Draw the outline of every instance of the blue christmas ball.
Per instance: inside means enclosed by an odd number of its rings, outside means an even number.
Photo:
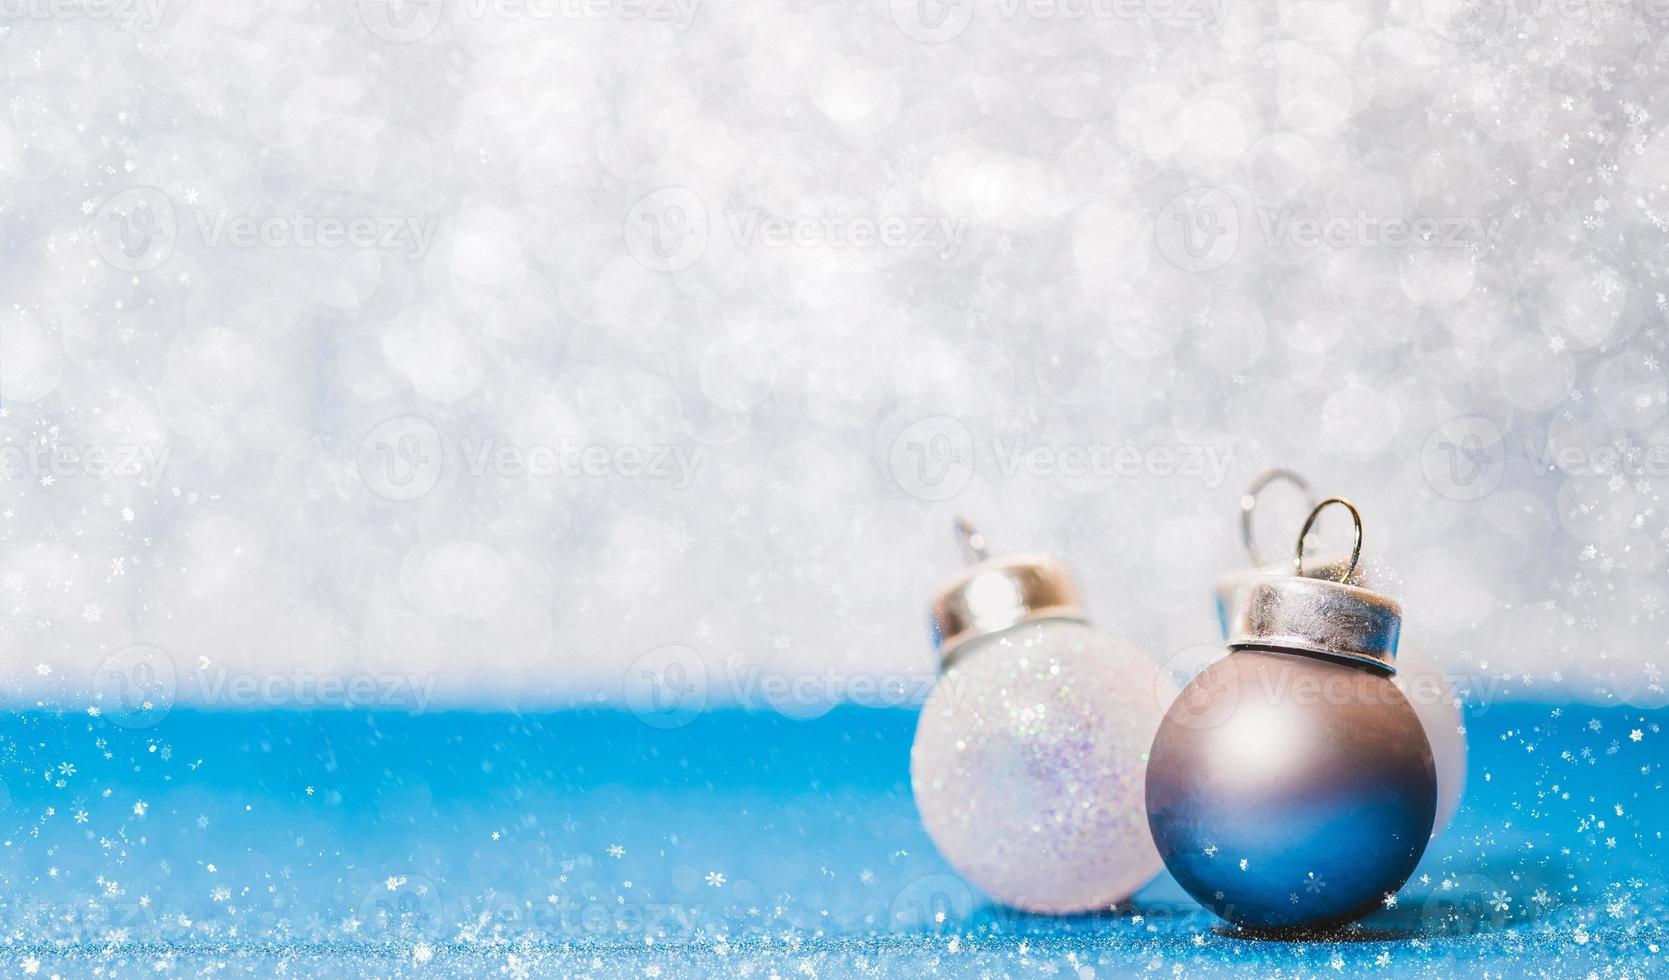
[[[1411,875],[1433,831],[1437,794],[1433,756],[1417,715],[1385,671],[1304,653],[1239,648],[1195,677],[1169,708],[1151,749],[1145,786],[1149,825],[1167,868],[1186,891],[1209,910],[1235,924],[1261,930],[1318,929],[1354,920],[1385,904]]]

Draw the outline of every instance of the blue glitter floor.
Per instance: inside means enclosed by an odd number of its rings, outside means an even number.
[[[843,708],[811,722],[742,711],[707,715],[674,732],[649,728],[629,714],[205,714],[177,711],[152,728],[133,732],[85,715],[21,714],[1,720],[0,972],[46,975],[319,974],[684,976],[949,976],[1296,975],[1641,976],[1666,974],[1663,712],[1500,704],[1471,715],[1472,765],[1467,801],[1453,828],[1436,842],[1398,902],[1350,933],[1301,941],[1255,940],[1226,931],[1163,878],[1118,912],[1067,919],[1033,918],[986,906],[950,873],[923,834],[908,793],[907,752],[915,718],[910,713]]]

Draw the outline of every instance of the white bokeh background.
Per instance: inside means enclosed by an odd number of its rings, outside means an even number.
[[[1405,601],[1411,636],[1485,694],[1661,704],[1668,535],[1664,272],[1669,219],[1669,9],[1612,3],[972,2],[255,3],[136,0],[112,8],[16,2],[0,25],[0,670],[13,700],[96,700],[100,665],[135,642],[164,649],[178,671],[418,673],[444,704],[529,706],[628,697],[637,666],[667,644],[694,650],[709,678],[704,705],[749,699],[748,671],[829,677],[932,676],[923,604],[958,561],[949,520],[967,512],[1001,550],[1045,550],[1075,568],[1099,623],[1164,657],[1214,639],[1213,580],[1245,562],[1236,533],[1238,495],[1264,466],[1289,465],[1361,504],[1377,581]],[[1262,526],[1277,552],[1302,516],[1272,495]],[[325,243],[317,224],[336,222],[353,241]]]

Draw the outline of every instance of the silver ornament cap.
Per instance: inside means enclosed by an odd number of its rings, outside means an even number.
[[[1314,507],[1300,534],[1294,574],[1258,577],[1243,585],[1236,594],[1228,627],[1228,646],[1232,649],[1255,648],[1301,653],[1372,666],[1393,674],[1402,618],[1400,604],[1384,595],[1350,582],[1359,561],[1361,545],[1361,515],[1347,499],[1334,497]],[[1355,523],[1355,542],[1350,559],[1334,579],[1312,577],[1304,568],[1303,541],[1320,512],[1331,503],[1348,508]]]
[[[1334,581],[1296,576],[1282,576],[1256,580],[1239,595],[1227,642],[1231,649],[1255,648],[1304,653],[1369,665],[1394,673],[1401,621],[1400,604],[1371,590]]]
[[[1270,564],[1257,567],[1244,569],[1221,576],[1216,583],[1216,606],[1220,627],[1226,637],[1229,632],[1238,597],[1251,583],[1264,579],[1294,575],[1293,567],[1289,564]],[[1359,586],[1366,586],[1364,573],[1359,569],[1352,569],[1348,556],[1331,556],[1314,564],[1306,563],[1302,574],[1309,578],[1340,581]]]
[[[1043,620],[1087,621],[1076,585],[1064,564],[1042,555],[1023,555],[989,558],[984,539],[965,518],[957,518],[956,529],[969,565],[937,590],[930,604],[930,630],[943,666],[948,666],[968,642],[1028,623]]]

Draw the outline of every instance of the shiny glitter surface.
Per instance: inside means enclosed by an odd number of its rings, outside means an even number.
[[[971,882],[1002,903],[1029,910],[1066,912],[1105,908],[1128,897],[1160,871],[1161,863],[1147,827],[1143,795],[1144,760],[1172,690],[1147,655],[1081,624],[1048,621],[972,642],[941,680],[921,712],[911,759],[912,785],[925,827],[946,859]]]

